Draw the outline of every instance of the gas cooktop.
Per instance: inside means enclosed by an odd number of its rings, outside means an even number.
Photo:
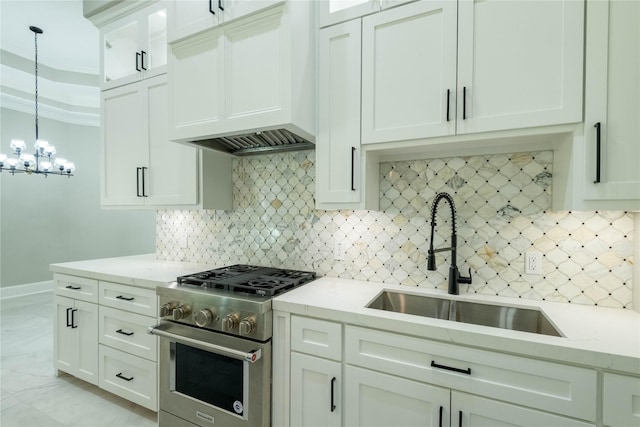
[[[315,272],[302,271],[238,264],[179,277],[177,279],[178,286],[208,288],[264,296],[274,296],[315,279]]]

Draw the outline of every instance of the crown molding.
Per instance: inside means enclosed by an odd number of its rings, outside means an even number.
[[[75,111],[71,105],[66,108],[59,106],[53,106],[39,100],[38,107],[38,116],[54,120],[71,124],[96,127],[100,127],[100,116],[99,109],[86,108],[81,111]],[[0,95],[0,107],[33,115],[34,113],[34,104],[33,99],[28,99],[12,94],[5,93],[4,87]]]

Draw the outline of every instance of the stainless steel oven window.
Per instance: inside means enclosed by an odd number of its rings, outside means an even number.
[[[246,420],[250,405],[249,390],[249,362],[222,355],[180,343],[170,342],[170,392],[179,394],[199,401],[225,411],[232,415],[237,416]]]

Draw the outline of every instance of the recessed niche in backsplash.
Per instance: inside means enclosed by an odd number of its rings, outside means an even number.
[[[159,259],[224,264],[247,263],[315,271],[321,275],[406,285],[447,289],[448,253],[437,254],[438,271],[427,271],[426,254],[429,244],[431,204],[436,193],[443,191],[452,194],[457,208],[458,264],[463,275],[471,268],[473,277],[472,285],[460,285],[461,293],[467,292],[631,309],[632,291],[633,218],[631,214],[619,211],[593,212],[550,212],[552,151],[381,163],[380,168],[380,211],[322,211],[314,208],[315,151],[301,152],[233,159],[234,211],[162,210],[157,213],[156,253]],[[438,211],[435,247],[449,245],[451,212],[444,204]],[[537,250],[543,254],[542,275],[524,274],[524,253]],[[345,261],[333,261],[334,242],[347,243]],[[180,248],[180,240],[186,233],[188,244],[186,248]]]

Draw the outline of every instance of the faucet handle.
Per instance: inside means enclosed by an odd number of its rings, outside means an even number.
[[[472,279],[471,268],[469,268],[469,276],[467,277],[463,276],[459,274],[457,279],[458,283],[466,284],[470,284],[472,283]]]

